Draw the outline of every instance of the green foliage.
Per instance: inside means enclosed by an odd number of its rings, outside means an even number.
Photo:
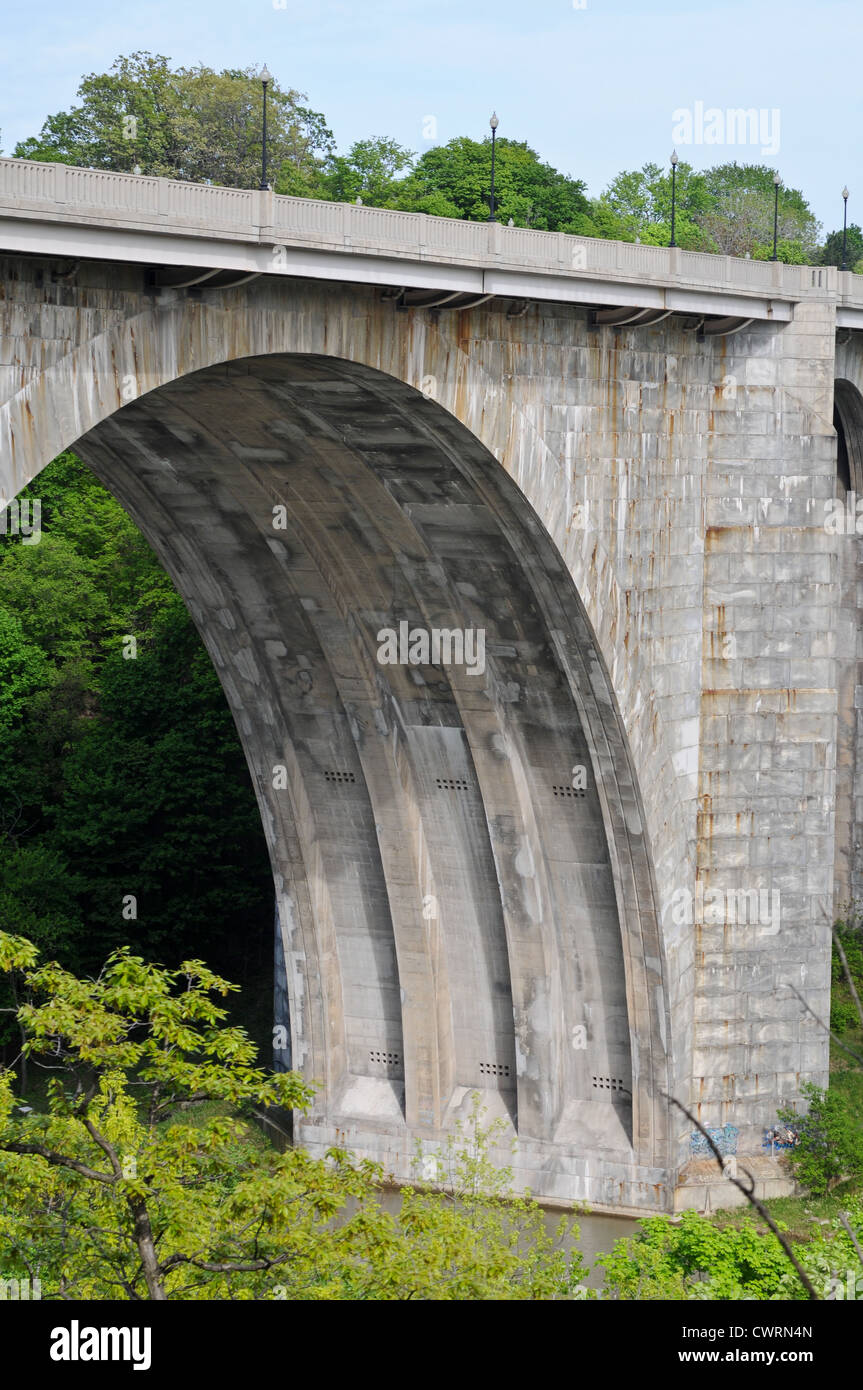
[[[498,138],[495,156],[495,197],[497,221],[506,223],[511,216],[515,225],[568,232],[584,230],[590,212],[582,181],[567,177],[541,161],[527,143]],[[404,209],[473,220],[487,220],[490,212],[491,172],[491,138],[480,142],[461,136],[444,145],[427,150],[399,185],[396,205]]]
[[[4,741],[20,724],[29,701],[38,690],[44,688],[48,679],[48,664],[40,647],[28,639],[21,619],[3,607],[0,597],[0,690],[2,694],[0,701],[0,728]]]
[[[767,166],[724,164],[697,174],[688,163],[679,163],[676,178],[676,241],[682,248],[766,259],[772,255],[775,188],[772,169]],[[621,172],[594,204],[592,218],[599,235],[663,245],[670,242],[672,175],[657,164],[648,163],[640,170]],[[788,263],[803,263],[815,259],[819,225],[799,190],[780,188],[779,202],[777,258]]]
[[[773,169],[763,165],[742,165],[732,162],[705,170],[704,187],[708,202],[697,220],[716,251],[737,256],[749,255],[756,259],[768,259],[772,254],[774,217],[776,198]],[[810,263],[816,259],[820,227],[801,191],[779,185],[777,258],[790,263]]]
[[[161,174],[178,167],[177,94],[166,57],[138,52],[117,59],[108,73],[83,76],[77,92],[81,105],[47,117],[38,137],[31,137],[15,146],[15,157],[50,162],[67,163],[86,168],[102,168],[129,171],[138,163],[146,174]]]
[[[82,930],[74,900],[70,901],[67,863],[53,847],[38,842],[12,848],[4,857],[2,881],[0,885],[0,921],[11,931],[27,936],[41,949],[55,953],[59,952],[70,953],[74,950],[74,937]]]
[[[800,1090],[808,1105],[807,1113],[801,1117],[789,1108],[779,1109],[779,1119],[795,1127],[799,1135],[799,1144],[787,1152],[787,1161],[795,1176],[808,1191],[816,1195],[827,1192],[844,1180],[860,1181],[863,1176],[863,1116],[853,1096],[833,1085],[827,1092],[810,1083],[803,1083]]]
[[[789,240],[780,236],[777,240],[777,261],[789,264],[812,264],[812,255],[807,253],[798,241]],[[772,241],[761,243],[754,241],[751,254],[753,259],[764,260],[772,259],[773,251]]]
[[[757,1224],[747,1207],[746,1212],[708,1217],[689,1211],[676,1220],[665,1216],[642,1219],[636,1235],[617,1241],[611,1253],[598,1258],[597,1263],[605,1272],[602,1297],[626,1300],[648,1301],[801,1300],[807,1297],[803,1286],[772,1231]],[[823,1223],[810,1219],[804,1236],[793,1241],[794,1252],[822,1298],[863,1298],[863,1278],[852,1242],[837,1214]],[[854,1197],[842,1204],[858,1239],[863,1229],[863,1205]]]
[[[262,91],[255,68],[216,71],[203,65],[173,70],[164,56],[138,52],[117,58],[109,73],[85,75],[78,89],[79,105],[47,118],[38,137],[29,138],[16,146],[15,157],[129,172],[138,165],[143,174],[244,188],[257,187],[261,179]],[[321,115],[304,106],[305,96],[292,89],[282,89],[275,80],[268,89],[268,167],[277,174],[284,192],[315,195],[324,161],[334,151],[333,138]]]
[[[599,1257],[598,1264],[605,1269],[604,1296],[642,1300],[701,1298],[720,1301],[744,1298],[769,1298],[783,1287],[790,1266],[779,1242],[771,1233],[761,1234],[749,1217],[737,1228],[722,1228],[694,1212],[686,1212],[675,1225],[668,1217],[653,1217],[642,1221],[637,1234],[617,1242],[611,1254]]]
[[[355,141],[345,156],[332,156],[323,179],[323,186],[326,196],[334,201],[351,203],[360,197],[364,204],[380,207],[395,207],[399,194],[399,175],[412,166],[415,155],[394,141],[386,138]],[[279,185],[276,191],[283,191]]]
[[[847,982],[839,953],[834,939],[832,954],[831,1030],[838,1035],[860,1028],[861,1021]],[[835,933],[841,944],[858,996],[863,997],[863,931],[859,920],[855,917],[849,922],[836,922]]]
[[[65,760],[62,795],[54,813],[55,841],[82,879],[82,914],[89,922],[90,959],[131,938],[151,955],[179,939],[187,950],[226,949],[232,933],[257,920],[268,942],[272,891],[259,816],[236,731],[209,658],[178,596],[157,617],[150,638],[138,648],[137,660],[124,660],[118,643],[103,665],[99,682],[100,717],[91,721]],[[128,894],[137,898],[137,919],[131,922],[121,917],[121,903]]]
[[[474,1301],[478,1299],[549,1299],[561,1296],[588,1297],[580,1256],[569,1248],[579,1233],[574,1221],[562,1217],[554,1233],[548,1230],[544,1211],[528,1196],[511,1196],[513,1170],[509,1166],[494,1168],[489,1161],[489,1148],[499,1142],[504,1125],[501,1120],[484,1127],[482,1106],[475,1092],[467,1125],[459,1124],[440,1149],[426,1154],[420,1144],[415,1159],[416,1172],[432,1189],[404,1189],[398,1223],[401,1240],[390,1250],[383,1273],[404,1289],[419,1277],[431,1279],[424,1296]]]
[[[91,569],[72,541],[64,536],[44,533],[38,546],[19,545],[8,549],[0,566],[0,609],[13,610],[20,622],[26,639],[50,654],[55,665],[61,666],[95,647],[110,618],[111,611],[107,595],[93,583]]]
[[[235,728],[210,660],[172,585],[129,517],[81,463],[67,452],[48,467],[28,491],[42,499],[42,535],[38,545],[23,545],[12,535],[0,539],[0,845],[5,860],[6,923],[31,935],[71,968],[95,968],[109,950],[130,940],[147,956],[157,954],[168,940],[244,973],[249,952],[271,973],[272,883],[255,799]],[[137,660],[123,660],[123,638],[129,633],[137,638]],[[130,921],[121,915],[124,897],[138,897],[138,918]],[[48,877],[40,897],[33,866],[41,863]]]
[[[846,269],[861,273],[856,267],[863,257],[863,231],[858,224],[852,223],[847,226],[846,241]],[[843,229],[841,227],[828,235],[821,252],[820,260],[821,264],[841,267],[842,263]]]
[[[276,1154],[248,1124],[254,1112],[307,1106],[311,1094],[295,1074],[268,1075],[255,1065],[255,1049],[242,1029],[225,1026],[225,1009],[215,1001],[234,988],[198,961],[185,961],[177,971],[155,966],[123,949],[113,954],[96,979],[79,979],[52,962],[39,967],[34,947],[26,939],[0,932],[0,971],[17,975],[22,1002],[16,1011],[32,1059],[51,1058],[46,1111],[22,1116],[16,1106],[14,1072],[0,1071],[0,1175],[5,1199],[0,1215],[5,1275],[39,1277],[43,1298],[392,1300],[539,1299],[582,1296],[580,1256],[562,1249],[575,1228],[547,1235],[542,1210],[528,1198],[504,1199],[509,1172],[495,1173],[487,1157],[496,1127],[483,1128],[480,1108],[475,1105],[466,1146],[451,1143],[436,1162],[441,1192],[405,1191],[398,1215],[386,1212],[381,1200],[382,1171],[335,1149],[322,1161],[291,1148]]]
[[[672,196],[672,176],[655,163],[647,163],[640,169],[619,173],[593,206],[593,221],[605,236],[632,241],[637,236],[643,243],[668,245],[670,241]],[[711,249],[698,223],[698,217],[710,207],[704,177],[682,161],[676,173],[675,240],[680,247],[694,250]]]

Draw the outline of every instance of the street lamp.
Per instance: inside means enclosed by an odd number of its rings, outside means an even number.
[[[771,260],[776,262],[778,258],[777,254],[778,232],[778,205],[779,189],[781,185],[781,178],[777,170],[773,174],[774,190],[774,217],[773,240],[773,250]]]
[[[676,247],[675,228],[676,204],[676,171],[679,160],[676,149],[673,149],[671,157],[672,173],[672,200],[671,223],[671,234],[670,245],[672,248]]]
[[[841,268],[843,272],[847,269],[846,253],[847,237],[847,205],[849,194],[848,186],[844,186],[842,193],[844,204],[843,230],[842,253],[842,261]]]
[[[489,222],[495,222],[495,147],[496,133],[499,123],[499,119],[494,111],[489,122],[492,134],[491,186],[490,209]]]
[[[273,78],[265,65],[260,74],[260,79],[262,86],[262,101],[263,123],[262,146],[262,172],[260,188],[263,192],[268,190],[267,171],[267,89]]]

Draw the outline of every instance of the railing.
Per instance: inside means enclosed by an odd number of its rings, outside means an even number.
[[[447,262],[516,267],[549,273],[694,285],[787,299],[838,290],[843,303],[863,306],[863,279],[828,267],[791,266],[640,244],[567,236],[563,234],[308,199],[112,172],[0,158],[0,214],[45,214],[51,218],[119,226],[124,222],[165,231],[191,231],[202,236],[306,245]]]
[[[844,307],[853,308],[863,308],[863,275],[857,275],[850,272],[838,272],[838,284],[840,300]]]

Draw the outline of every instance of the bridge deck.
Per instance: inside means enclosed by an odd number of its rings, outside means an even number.
[[[0,158],[0,250],[161,266],[215,268],[250,274],[271,274],[550,301],[789,321],[796,301],[810,297],[835,299],[839,326],[863,327],[863,278],[828,267],[794,266],[647,245],[604,240],[346,204],[29,161]]]

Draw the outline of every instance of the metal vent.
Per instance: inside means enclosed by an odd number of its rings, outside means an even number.
[[[480,1062],[479,1067],[480,1075],[485,1076],[510,1077],[510,1064],[505,1064],[490,1062]]]
[[[594,1089],[621,1092],[626,1089],[623,1080],[619,1078],[604,1076],[592,1076],[592,1085]]]
[[[469,790],[469,784],[466,778],[443,778],[437,777],[436,782],[438,790],[448,790],[465,791]]]
[[[552,789],[555,797],[582,798],[586,797],[586,791],[572,788],[571,786],[561,785],[563,786],[553,785]]]
[[[356,782],[355,774],[350,771],[324,770],[324,776],[325,780],[330,783],[343,784],[348,783],[352,784]]]
[[[384,1050],[371,1050],[369,1054],[369,1060],[372,1065],[391,1067],[400,1065],[400,1054]]]

